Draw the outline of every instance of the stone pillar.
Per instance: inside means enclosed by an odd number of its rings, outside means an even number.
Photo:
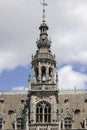
[[[15,112],[14,118],[15,120],[14,119],[15,130],[17,130],[17,121],[16,116],[17,116]]]
[[[35,123],[36,121],[36,110],[35,97],[33,96],[31,97],[30,106],[30,119],[31,123]]]
[[[58,130],[61,130],[61,120],[59,120],[59,125]]]
[[[84,125],[85,129],[87,129],[87,125],[86,118],[84,121]]]
[[[55,109],[56,111],[55,107],[56,109],[54,102],[52,105],[52,119],[54,123],[57,119],[56,112]]]
[[[63,125],[62,123],[63,129],[65,129],[64,123],[65,125],[64,118],[62,121]]]
[[[34,112],[33,107],[33,103],[31,103],[30,112],[30,119],[32,122],[33,124],[34,120]]]
[[[39,130],[39,126],[38,127],[37,125],[36,130]]]
[[[52,84],[54,81],[54,67],[52,67],[52,73],[51,71],[52,79]]]
[[[28,76],[28,90],[31,90],[31,84],[30,73]]]
[[[49,79],[49,68],[47,64],[46,71],[46,80],[48,83]]]
[[[36,76],[35,69],[33,69],[33,82],[36,83]]]
[[[29,121],[28,112],[28,108],[26,108],[26,120],[25,118],[26,122],[26,127],[25,125],[26,129],[27,130],[29,130]]]
[[[56,73],[56,89],[58,89],[58,73]]]
[[[2,123],[2,129],[4,129],[4,120]]]
[[[39,76],[38,74],[39,80],[41,83],[41,65],[39,61],[39,68],[38,66],[39,71],[38,69]]]
[[[17,130],[17,121],[15,119],[15,130]]]

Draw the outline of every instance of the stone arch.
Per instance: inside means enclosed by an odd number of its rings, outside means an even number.
[[[51,121],[51,104],[48,102],[43,100],[43,101],[38,102],[36,105],[36,122],[39,122],[48,123],[46,122],[50,123]]]
[[[46,67],[43,65],[41,68],[41,78],[42,82],[45,82],[46,80]]]

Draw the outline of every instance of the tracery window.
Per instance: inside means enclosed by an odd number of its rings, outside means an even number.
[[[17,117],[17,129],[20,129],[18,130],[23,129],[24,129],[24,122],[23,118],[19,117],[18,119]]]
[[[38,68],[36,68],[35,71],[36,77],[37,82],[38,80]]]
[[[71,117],[66,117],[64,120],[64,125],[65,129],[71,129],[72,127],[72,121]]]
[[[39,102],[36,107],[36,122],[41,122],[46,123],[47,122],[51,122],[51,107],[50,103],[43,101],[41,102]]]
[[[3,118],[0,118],[0,129],[2,129],[3,122]]]

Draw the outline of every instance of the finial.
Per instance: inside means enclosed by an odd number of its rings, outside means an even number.
[[[31,86],[31,80],[30,76],[31,77],[29,72],[28,77],[28,89],[32,89],[30,88]]]
[[[43,14],[42,19],[43,17],[43,22],[45,22],[46,15],[45,14],[45,6],[47,6],[47,2],[46,4],[45,0],[42,1],[44,2],[40,3],[43,5]]]
[[[30,72],[28,75],[28,84],[30,81]]]
[[[58,83],[58,73],[56,71],[56,80]]]
[[[58,89],[58,73],[56,71],[56,89]]]

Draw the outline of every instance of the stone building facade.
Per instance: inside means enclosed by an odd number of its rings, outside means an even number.
[[[49,40],[47,30],[49,29],[45,21],[43,19],[43,21],[39,28],[40,32],[40,35],[38,40],[36,41],[37,45],[37,49],[35,55],[32,56],[32,60],[33,78],[31,82],[30,77],[30,75],[28,80],[29,86],[29,91],[25,94],[5,93],[1,93],[0,96],[0,129],[5,129],[22,130],[20,129],[27,130],[49,130],[78,129],[78,130],[83,129],[87,129],[87,92],[78,91],[64,92],[59,92],[58,85],[58,75],[55,76],[55,72],[56,64],[55,55],[52,54],[51,49],[51,41]]]
[[[54,93],[53,92],[49,94],[47,92],[45,93],[42,89],[42,93],[41,91],[35,91],[30,92],[30,89],[29,92],[24,93],[26,94],[18,94],[14,92],[8,93],[1,93],[0,96],[0,129],[3,130],[7,129],[12,130],[20,130],[18,129],[28,130],[32,129],[37,130],[43,129],[50,130],[54,129],[58,130],[69,129],[69,130],[76,129],[78,130],[83,129],[87,129],[87,92],[81,91],[67,91],[59,92],[58,95],[57,95]],[[42,107],[46,110],[44,107],[45,107],[50,110],[48,112],[48,116],[43,113],[43,119],[41,115],[41,117],[39,117],[40,115],[38,112],[37,114],[35,113],[39,111],[36,109],[42,108]],[[56,100],[55,98],[59,101],[58,102],[56,105]],[[56,95],[56,98],[55,96],[54,98],[54,94]],[[41,113],[42,111],[44,109],[41,109]],[[31,102],[33,103],[28,103]]]

